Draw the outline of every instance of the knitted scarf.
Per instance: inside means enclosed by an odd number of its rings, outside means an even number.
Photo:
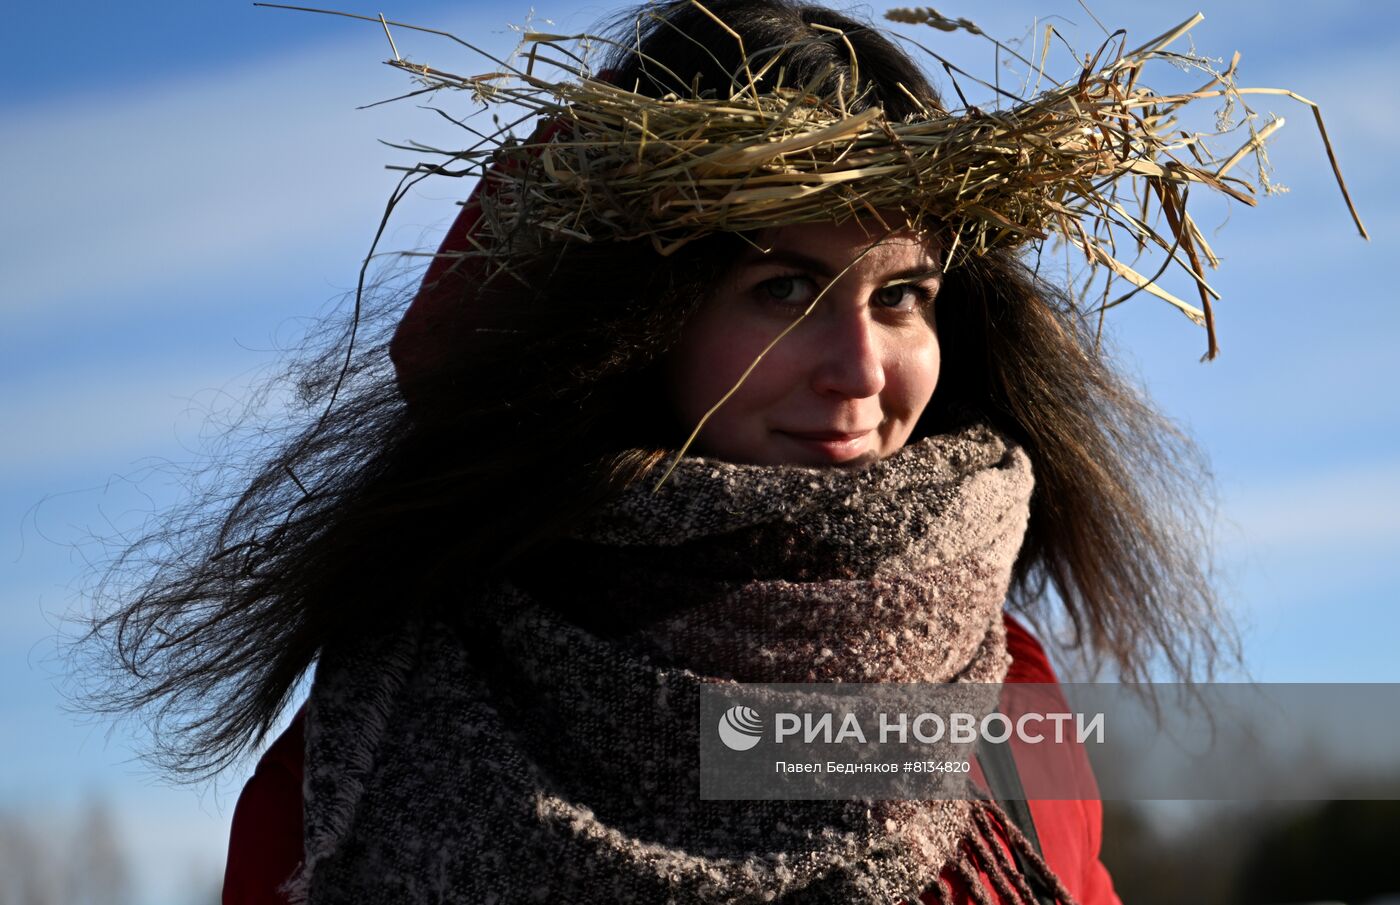
[[[989,427],[976,425],[923,439],[860,469],[735,464],[702,457],[683,459],[657,493],[643,480],[599,508],[543,561],[509,579],[463,583],[462,593],[385,636],[325,648],[316,671],[306,722],[305,863],[290,887],[297,902],[881,903],[952,900],[944,870],[962,877],[977,901],[989,901],[976,869],[982,867],[1006,902],[1034,901],[1026,882],[993,836],[995,820],[1038,869],[1049,871],[993,802],[982,801],[700,800],[698,792],[698,689],[705,682],[1002,682],[1009,664],[1001,609],[1027,522],[1033,479],[1026,452]]]

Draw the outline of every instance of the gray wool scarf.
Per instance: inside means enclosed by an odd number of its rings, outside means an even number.
[[[519,575],[474,585],[393,633],[324,649],[315,674],[306,723],[305,862],[289,887],[295,901],[505,903],[881,903],[951,900],[940,873],[949,868],[987,902],[976,868],[987,871],[1005,901],[1031,901],[1026,882],[992,838],[992,821],[1006,822],[995,804],[977,801],[705,801],[698,795],[698,689],[705,682],[1002,682],[1010,664],[1001,609],[1026,527],[1033,477],[1026,452],[988,426],[976,425],[922,439],[860,469],[735,464],[703,457],[684,458],[656,494],[646,479],[617,495]]]

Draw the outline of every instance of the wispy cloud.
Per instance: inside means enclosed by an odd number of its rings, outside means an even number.
[[[1382,548],[1400,554],[1400,472],[1400,461],[1385,460],[1299,476],[1289,480],[1239,487],[1225,492],[1224,513],[1235,529],[1228,532],[1236,543],[1280,553],[1294,552],[1305,556],[1306,561],[1316,562],[1319,553],[1342,548],[1363,552]]]
[[[59,107],[8,115],[0,164],[6,174],[5,217],[0,228],[0,308],[10,317],[45,318],[61,300],[66,315],[133,288],[168,287],[256,265],[272,249],[302,250],[326,242],[345,242],[348,229],[359,242],[375,221],[394,179],[382,166],[411,162],[407,154],[384,147],[375,140],[442,139],[443,144],[463,143],[462,132],[408,102],[358,112],[353,107],[412,89],[404,75],[381,66],[359,43],[301,54],[194,79],[133,97],[111,91]],[[508,50],[511,38],[502,34],[493,38]]]
[[[109,373],[69,373],[61,383],[48,379],[40,389],[15,383],[0,384],[3,419],[15,432],[0,448],[0,473],[15,477],[44,473],[58,474],[73,466],[119,464],[123,456],[135,458],[163,450],[178,452],[203,429],[210,406],[223,407],[217,403],[219,395],[246,391],[237,379],[231,382],[227,370],[219,370],[219,361],[200,365],[125,376],[114,380]],[[224,406],[233,397],[224,395]]]

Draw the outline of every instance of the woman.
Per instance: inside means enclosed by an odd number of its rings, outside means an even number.
[[[1070,304],[1005,249],[942,270],[948,232],[873,210],[861,216],[702,237],[663,257],[647,241],[583,243],[536,235],[516,279],[492,279],[438,257],[388,348],[395,370],[384,369],[384,345],[310,368],[303,386],[332,392],[325,415],[268,463],[216,522],[185,523],[144,594],[98,624],[134,677],[112,704],[182,715],[170,761],[185,770],[215,771],[264,738],[305,670],[317,664],[310,702],[264,756],[236,809],[224,902],[459,901],[1117,901],[1099,858],[1100,812],[1096,801],[1033,802],[1023,827],[988,803],[698,801],[693,788],[693,694],[704,681],[1055,681],[1042,648],[1002,604],[1035,617],[1053,585],[1085,659],[1109,661],[1126,680],[1142,679],[1154,654],[1182,679],[1213,665],[1223,634],[1185,505],[1200,488],[1192,446],[1101,362]],[[648,96],[727,85],[752,48],[788,47],[782,77],[822,97],[851,96],[894,121],[945,109],[917,66],[878,31],[827,9],[779,0],[675,1],[625,19],[607,80]],[[472,246],[484,199],[479,194],[446,239],[447,253]]]

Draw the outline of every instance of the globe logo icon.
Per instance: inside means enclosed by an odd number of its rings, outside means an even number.
[[[758,744],[762,737],[760,716],[754,709],[743,705],[731,706],[721,717],[718,726],[718,731],[721,741],[732,750],[739,751],[748,750]]]

